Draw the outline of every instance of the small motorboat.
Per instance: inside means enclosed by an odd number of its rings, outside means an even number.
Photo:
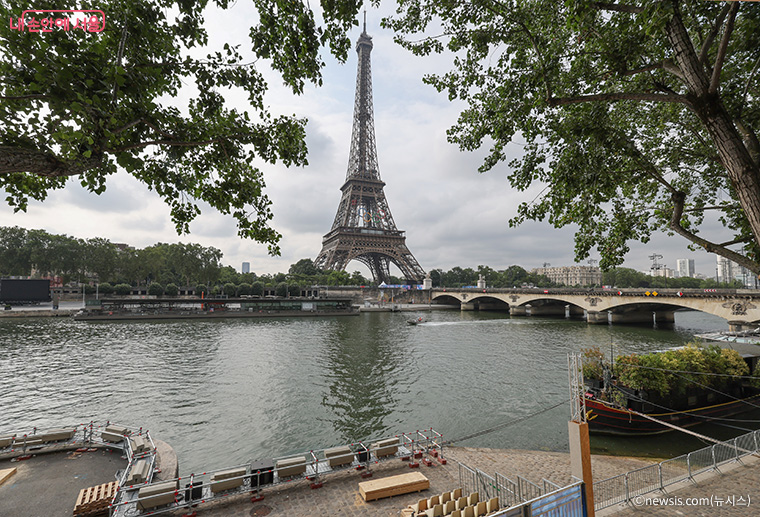
[[[407,320],[407,324],[410,325],[416,325],[424,322],[423,318],[422,317],[418,317],[420,318]]]

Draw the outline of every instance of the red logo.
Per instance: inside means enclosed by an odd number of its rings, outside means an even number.
[[[94,33],[103,31],[105,27],[105,16],[103,10],[59,10],[29,9],[22,12],[21,16],[17,18],[14,26],[13,17],[10,17],[9,28],[21,32],[51,32],[56,29],[62,29],[66,31],[80,29],[86,32]],[[35,15],[40,14],[39,20]]]

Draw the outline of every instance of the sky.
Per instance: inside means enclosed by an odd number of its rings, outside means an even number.
[[[486,265],[499,270],[517,264],[529,269],[548,263],[554,266],[574,265],[573,228],[554,229],[547,223],[530,222],[511,229],[508,222],[521,202],[533,199],[541,189],[537,186],[521,193],[511,188],[506,179],[509,169],[505,162],[482,175],[477,170],[486,152],[464,152],[446,141],[446,130],[455,123],[462,106],[421,82],[425,73],[444,73],[451,67],[450,56],[415,57],[392,41],[392,33],[380,27],[381,16],[389,14],[388,8],[368,9],[367,32],[373,38],[372,67],[375,131],[380,174],[385,184],[385,195],[398,228],[406,232],[406,243],[424,270]],[[88,192],[73,178],[63,190],[52,192],[44,202],[31,202],[26,213],[15,213],[8,207],[0,204],[0,226],[19,226],[82,238],[100,237],[141,248],[157,243],[192,242],[221,249],[224,263],[240,271],[242,262],[249,262],[255,274],[286,272],[290,265],[303,258],[315,259],[321,248],[322,236],[330,230],[340,199],[349,156],[355,90],[357,55],[353,49],[345,65],[326,54],[322,87],[307,86],[302,96],[294,96],[265,65],[257,65],[270,84],[265,98],[271,113],[307,117],[308,166],[297,168],[262,164],[267,194],[272,201],[273,227],[282,234],[280,257],[269,257],[266,245],[237,237],[234,219],[201,204],[202,214],[190,225],[191,234],[177,236],[166,205],[140,182],[123,172],[108,178],[107,191],[99,196]],[[659,234],[647,244],[632,243],[624,266],[648,271],[653,252],[663,256],[660,262],[675,270],[677,258],[694,258],[697,272],[712,277],[715,271],[715,255],[689,251],[684,238]],[[248,29],[257,15],[248,2],[237,2],[230,11],[206,10],[206,26],[209,33],[209,51],[220,50],[224,43],[239,43],[251,56]],[[245,110],[248,100],[242,92],[224,92],[229,104]],[[181,107],[194,94],[190,87],[169,101]],[[366,267],[354,260],[346,269],[370,276]],[[726,230],[712,223],[713,235],[720,240],[729,240]],[[350,34],[354,45],[362,29],[356,28]],[[520,153],[519,142],[508,151]]]

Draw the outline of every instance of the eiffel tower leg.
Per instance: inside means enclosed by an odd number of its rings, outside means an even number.
[[[377,255],[373,255],[372,260],[374,269],[373,273],[378,282],[385,282],[386,284],[390,283],[390,270],[389,266],[390,262],[388,258],[384,256]]]

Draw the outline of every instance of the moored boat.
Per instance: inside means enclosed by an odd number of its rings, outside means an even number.
[[[760,407],[760,393],[741,399],[728,401],[711,405],[676,411],[632,411],[628,408],[618,407],[608,402],[597,399],[588,394],[586,398],[586,409],[590,432],[597,434],[632,436],[639,436],[659,434],[674,430],[673,429],[641,415],[642,413],[657,420],[683,428],[687,428],[698,424],[719,421]]]
[[[760,328],[743,331],[731,331],[715,332],[700,334],[696,336],[708,342],[731,343],[739,343],[760,345]]]
[[[753,372],[760,357],[749,355],[741,356],[735,350],[723,349],[716,346],[700,347],[691,345],[684,348],[639,356],[634,355],[619,357],[614,369],[602,362],[600,356],[590,357],[587,353],[583,371],[589,377],[585,401],[590,433],[629,436],[660,434],[674,429],[670,426],[686,428],[702,423],[724,423],[732,421],[734,416],[760,408],[760,376]]]

